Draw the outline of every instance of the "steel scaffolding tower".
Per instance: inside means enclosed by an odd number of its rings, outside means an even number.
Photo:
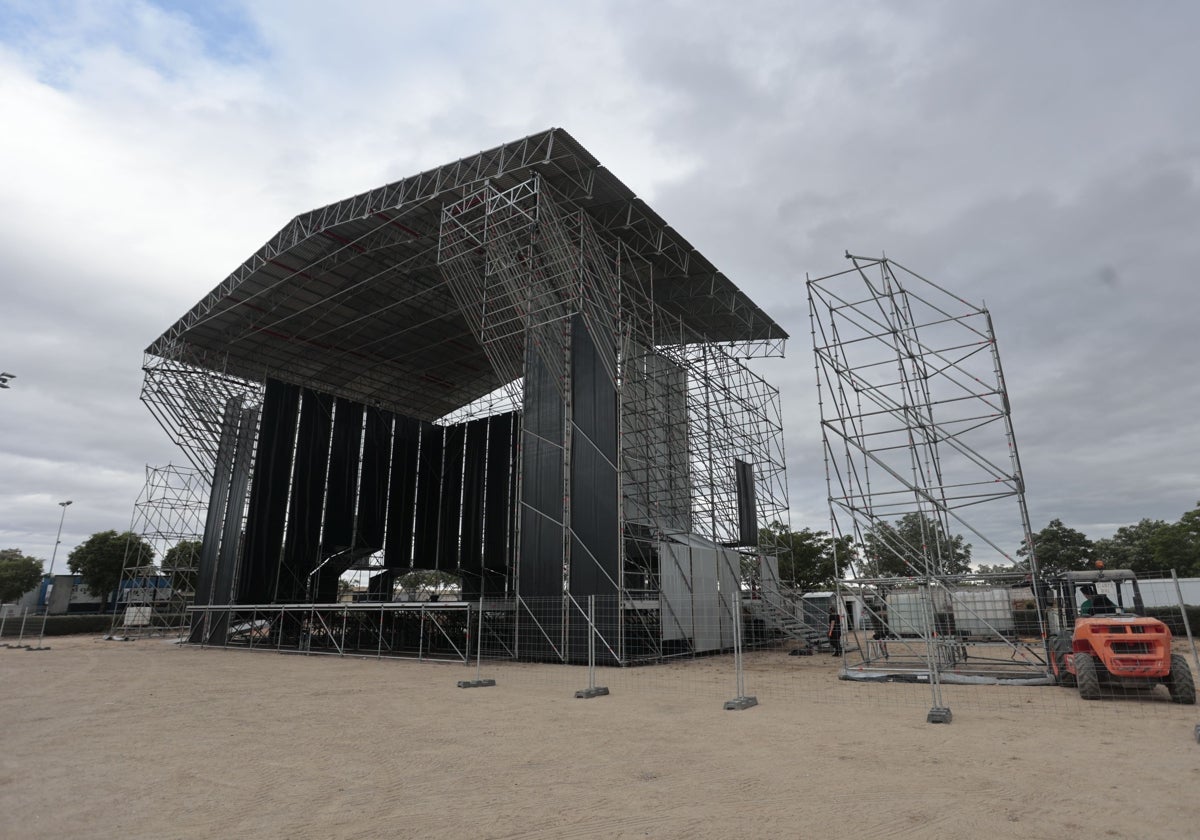
[[[134,506],[130,532],[150,546],[157,562],[140,563],[144,559],[137,550],[128,550],[114,611],[112,634],[127,637],[163,634],[182,630],[188,624],[187,609],[194,599],[202,533],[210,488],[203,475],[194,469],[169,465],[164,467],[146,467],[146,483]]]
[[[738,356],[763,353],[761,344],[711,343],[682,318],[656,305],[648,285],[654,267],[621,242],[608,240],[589,214],[536,176],[503,191],[488,184],[443,209],[439,261],[460,308],[465,313],[494,368],[506,376],[523,377],[528,348],[537,355],[558,395],[568,402],[559,431],[562,457],[569,461],[572,435],[578,431],[570,416],[574,369],[570,362],[573,315],[580,315],[583,328],[596,339],[598,363],[617,395],[620,432],[618,450],[625,557],[613,582],[622,596],[618,624],[645,618],[630,595],[660,595],[659,544],[672,535],[695,534],[716,545],[743,547],[755,559],[759,548],[738,532],[736,460],[755,465],[756,516],[768,522],[788,520],[779,392],[749,370]],[[571,482],[564,478],[561,529],[563,581],[562,628],[573,609],[570,580],[574,542],[570,520]],[[509,388],[515,403],[522,379],[517,377]],[[734,621],[731,601],[725,621]]]
[[[1036,646],[1012,639],[997,623],[1011,624],[1011,605],[989,618],[979,606],[979,589],[987,580],[972,577],[951,549],[950,535],[963,532],[990,564],[1014,564],[1010,546],[1032,541],[1011,411],[990,313],[887,258],[847,256],[853,268],[807,282],[831,517],[834,536],[849,535],[864,549],[858,556],[839,558],[849,596],[861,599],[879,638],[898,635],[888,623],[888,597],[894,624],[900,610],[923,612],[924,620],[905,618],[905,635],[918,637],[920,644],[893,644],[887,663],[879,659],[855,668],[903,669],[898,649],[913,651],[911,667],[927,673],[936,693],[941,675],[949,669],[961,674],[975,666],[989,672],[983,657],[967,665],[956,655],[961,635],[953,627],[953,616],[973,615],[1001,649],[1001,657],[1025,676],[1045,670],[1045,659]],[[901,538],[900,521],[920,531],[917,540]],[[1030,585],[1029,592],[1043,614],[1039,587]],[[1031,581],[1038,579],[1036,557],[1029,556]]]

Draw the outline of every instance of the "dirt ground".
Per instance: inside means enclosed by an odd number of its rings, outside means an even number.
[[[158,639],[122,643],[75,636],[51,640],[48,653],[0,649],[0,838],[465,838],[907,838],[1185,838],[1200,832],[1200,744],[1194,740],[1200,709],[1150,701],[1081,702],[1064,689],[956,688],[951,725],[927,724],[928,703],[905,687],[840,682],[830,658],[751,655],[745,689],[762,701],[753,710],[723,711],[721,700],[733,697],[728,659],[598,673],[598,683],[612,686],[611,696],[576,700],[571,689],[586,686],[586,671],[532,665],[488,666],[480,673],[497,678],[496,687],[461,689],[455,683],[476,673],[461,665],[292,656],[269,653],[178,648]]]

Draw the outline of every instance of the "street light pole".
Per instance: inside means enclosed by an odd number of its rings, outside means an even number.
[[[52,553],[52,558],[48,575],[50,579],[50,584],[49,591],[52,595],[53,583],[53,573],[58,547],[61,541],[61,536],[67,507],[72,504],[72,500],[66,500],[58,503],[62,509],[56,540]],[[48,596],[43,614],[43,619],[37,647],[28,650],[43,650],[42,642],[44,638],[46,624],[49,612],[50,603],[50,599]]]

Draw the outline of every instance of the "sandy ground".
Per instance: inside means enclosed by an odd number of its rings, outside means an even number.
[[[155,639],[121,643],[78,637],[51,640],[51,652],[0,651],[0,837],[481,838],[677,837],[814,838],[1186,838],[1200,835],[1200,745],[1193,736],[1200,709],[1144,700],[1083,703],[1064,688],[965,687],[952,693],[953,724],[928,725],[929,689],[840,682],[829,658],[751,655],[745,688],[762,702],[746,712],[721,709],[734,690],[728,659],[597,674],[611,696],[577,701],[572,690],[586,686],[586,671],[530,665],[482,667],[498,686],[461,690],[455,683],[476,673],[460,665],[291,656],[257,652],[181,649]]]

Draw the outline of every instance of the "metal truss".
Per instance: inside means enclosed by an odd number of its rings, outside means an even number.
[[[788,508],[779,393],[747,367],[746,359],[783,356],[787,335],[654,212],[635,197],[564,131],[552,129],[299,216],[160,337],[147,351],[142,400],[202,474],[214,474],[227,405],[259,405],[268,377],[445,425],[521,408],[526,368],[534,355],[565,401],[564,458],[572,451],[570,324],[579,317],[596,339],[598,361],[616,388],[619,411],[617,469],[621,491],[622,557],[617,587],[630,611],[618,623],[654,637],[652,601],[659,599],[658,545],[672,536],[691,535],[743,553],[750,568],[760,547],[739,533],[736,461],[753,464],[758,520],[787,522]],[[564,522],[563,616],[578,610],[567,594],[571,548],[569,516]],[[619,660],[626,656],[621,639],[601,640]]]
[[[852,269],[807,281],[832,528],[835,536],[850,535],[863,552],[857,557],[839,557],[844,597],[861,602],[860,610],[875,622],[876,632],[886,641],[889,592],[924,617],[906,621],[920,645],[908,645],[936,688],[941,672],[971,670],[961,660],[946,656],[943,643],[954,638],[953,616],[976,612],[972,603],[989,584],[966,575],[947,549],[945,536],[962,533],[975,549],[974,561],[1013,563],[1012,549],[1023,538],[1032,544],[1022,476],[1008,398],[990,313],[889,259],[848,256]],[[1033,655],[1000,630],[980,632],[1006,651],[1008,664],[1018,661],[1034,671],[1045,668],[1045,656]],[[907,516],[921,528],[919,541],[902,539],[892,525]],[[880,577],[881,567],[903,569],[903,578]],[[1027,596],[1040,606],[1041,593],[1033,586]],[[1000,609],[1011,625],[1011,604]],[[1037,576],[1036,558],[1030,557],[1033,579]],[[885,667],[895,669],[900,661],[892,657]]]
[[[241,398],[244,402],[255,403],[260,402],[264,385],[221,373],[220,359],[213,359],[211,355],[179,344],[177,355],[171,357],[145,356],[143,367],[144,376],[141,399],[159,424],[202,475],[211,477],[216,467],[218,448],[226,405],[231,398]]]
[[[427,231],[411,228],[401,220],[414,209],[448,193],[470,189],[513,173],[534,171],[553,178],[558,192],[573,200],[587,199],[595,193],[598,164],[574,139],[560,129],[551,129],[389,184],[296,217],[152,345],[148,352],[159,356],[168,351],[172,341],[185,335],[194,326],[227,310],[230,296],[258,271],[293,252],[298,246],[348,222],[369,221],[370,235],[410,239],[425,236]],[[627,246],[667,261],[682,275],[690,275],[696,251],[641,201],[625,196],[590,210],[598,225],[618,229]],[[363,243],[357,239],[337,242],[332,252],[350,258],[364,249]],[[285,283],[307,268],[295,267],[277,282]]]
[[[473,615],[478,617],[480,605],[464,602],[392,602],[368,604],[275,604],[219,606],[195,606],[188,609],[189,616],[199,616],[203,633],[204,646],[336,656],[354,655],[437,661],[467,662],[472,654],[472,634],[466,630],[475,626]],[[501,622],[493,616],[512,612],[511,605],[483,603],[489,627]],[[220,622],[225,628],[224,633],[209,633]]]
[[[146,467],[146,483],[134,506],[130,532],[152,547],[157,563],[139,564],[138,552],[128,550],[115,608],[112,634],[130,637],[169,633],[185,628],[188,620],[186,612],[194,600],[201,545],[209,496],[209,484],[205,475],[198,470],[169,465],[164,467]]]
[[[536,177],[502,190],[488,183],[443,210],[439,259],[454,295],[502,378],[523,375],[526,349],[531,343],[562,396],[571,393],[565,329],[569,315],[580,313],[593,335],[603,336],[601,361],[617,386],[620,421],[619,470],[623,501],[623,574],[617,584],[629,608],[616,623],[651,620],[632,604],[658,598],[657,545],[669,535],[694,534],[720,545],[738,545],[735,459],[755,465],[758,515],[764,522],[788,521],[781,411],[778,392],[745,366],[740,358],[782,351],[782,339],[765,342],[713,342],[682,318],[658,305],[653,298],[653,265],[595,223],[594,218],[544,181]],[[569,522],[564,522],[564,618],[572,613],[567,581],[570,565]],[[620,659],[622,639],[605,640]],[[570,441],[570,410],[565,417],[564,439]],[[564,486],[563,497],[569,499],[573,488]],[[493,411],[490,400],[480,410]],[[759,546],[744,547],[755,555]]]

